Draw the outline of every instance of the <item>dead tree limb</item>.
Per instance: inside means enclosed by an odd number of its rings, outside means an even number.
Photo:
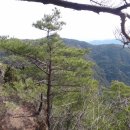
[[[115,15],[120,17],[121,21],[121,31],[123,35],[124,35],[127,40],[127,42],[130,42],[130,36],[127,34],[125,25],[126,23],[126,18],[129,19],[130,19],[130,14],[128,14],[122,11],[125,9],[126,9],[130,8],[130,2],[128,2],[125,0],[123,1],[121,5],[118,6],[118,3],[117,6],[118,7],[113,7],[108,5],[106,6],[102,6],[102,4],[96,0],[94,0],[95,5],[91,4],[84,4],[74,2],[63,0],[20,0],[22,1],[35,2],[39,2],[45,4],[51,4],[59,6],[66,8],[74,9],[75,10],[80,10],[78,11],[82,10],[91,11],[95,13],[107,13]],[[92,1],[90,0],[90,3],[94,1]]]

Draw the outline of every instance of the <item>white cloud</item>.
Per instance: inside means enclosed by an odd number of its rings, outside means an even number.
[[[43,37],[45,33],[41,31],[32,27],[32,23],[42,18],[44,14],[50,12],[54,6],[52,5],[44,5],[40,3],[27,2],[23,2],[14,0],[0,0],[0,35],[8,35],[20,38],[34,38],[32,39]],[[77,11],[70,9],[65,9],[61,7],[60,8],[63,19],[67,24],[60,33],[62,37],[77,39],[82,40],[88,40],[103,39],[107,39],[112,38],[114,37],[113,33],[114,27],[120,24],[119,18],[115,16],[108,14],[101,14],[99,15],[92,12],[84,11]]]

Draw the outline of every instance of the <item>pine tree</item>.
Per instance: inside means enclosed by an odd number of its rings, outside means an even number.
[[[26,43],[16,39],[12,39],[0,44],[3,49],[8,51],[11,53],[24,58],[25,62],[26,61],[31,64],[27,64],[23,71],[20,69],[18,74],[22,76],[24,80],[19,79],[18,81],[13,84],[15,89],[21,98],[26,96],[30,99],[35,100],[38,95],[40,99],[38,100],[39,104],[37,112],[35,114],[39,116],[46,130],[59,130],[63,129],[70,130],[77,130],[86,126],[84,124],[86,119],[85,115],[87,106],[91,97],[96,94],[97,90],[96,85],[97,87],[97,83],[92,77],[92,67],[93,63],[85,59],[85,54],[89,51],[81,49],[72,48],[65,46],[62,40],[57,33],[57,31],[61,30],[62,26],[65,22],[59,21],[60,17],[60,12],[55,8],[52,14],[44,15],[43,19],[32,25],[39,29],[47,32],[47,36],[38,43],[34,44],[27,42]],[[32,68],[30,72],[34,71],[33,75],[28,74],[30,66]],[[32,92],[29,95],[28,92]]]

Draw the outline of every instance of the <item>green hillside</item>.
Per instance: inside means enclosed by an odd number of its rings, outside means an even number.
[[[94,67],[95,73],[94,75],[97,80],[102,84],[106,86],[110,85],[111,81],[113,80],[117,80],[121,82],[123,82],[128,85],[130,85],[130,49],[126,48],[122,48],[124,47],[121,45],[115,44],[111,44],[93,45],[92,44],[82,41],[80,41],[72,39],[63,39],[66,45],[73,47],[73,46],[79,48],[88,48],[90,49],[90,53],[88,58],[96,63],[96,64]],[[32,43],[36,44],[39,43],[40,40],[29,40]],[[0,56],[2,57],[5,55],[2,51]],[[11,61],[8,61],[8,65],[10,62]],[[24,40],[24,41],[28,41],[28,40]]]
[[[91,60],[95,61],[97,65],[95,68],[96,71],[95,76],[97,79],[107,85],[108,84],[113,80],[117,80],[125,83],[129,85],[130,85],[130,49],[126,48],[123,49],[123,46],[115,44],[92,45],[86,42],[83,42],[75,40],[70,39],[66,39],[64,40],[67,45],[83,48],[90,48],[91,51],[90,56]]]

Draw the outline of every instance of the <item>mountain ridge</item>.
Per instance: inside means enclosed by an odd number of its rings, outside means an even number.
[[[119,45],[123,44],[118,40],[114,39],[106,39],[102,40],[93,40],[88,42],[92,44],[92,45],[96,45],[107,44],[121,44]]]
[[[63,41],[67,46],[81,48],[88,48],[90,51],[86,58],[90,60],[93,60],[91,61],[96,63],[96,65],[94,67],[94,72],[95,72],[94,76],[100,83],[101,84],[106,85],[104,86],[109,86],[112,80],[117,80],[121,82],[123,82],[128,85],[130,85],[130,49],[128,48],[123,48],[123,46],[118,44],[109,44],[93,45],[90,43],[83,41],[76,40],[72,39],[69,39],[63,38]],[[27,42],[29,42],[28,41],[34,44],[36,44],[40,42],[40,39],[32,40],[26,40],[28,39],[22,41]],[[0,57],[3,57],[3,54],[2,51]]]
[[[95,62],[96,64],[95,71],[96,79],[98,79],[100,83],[105,82],[102,84],[109,85],[112,81],[113,80],[117,80],[121,82],[123,82],[128,85],[130,85],[130,49],[126,48],[123,48],[123,46],[119,44],[109,44],[93,45],[87,42],[70,39],[63,39],[66,45],[72,46],[80,48],[88,48],[91,50],[89,55],[91,60]]]

